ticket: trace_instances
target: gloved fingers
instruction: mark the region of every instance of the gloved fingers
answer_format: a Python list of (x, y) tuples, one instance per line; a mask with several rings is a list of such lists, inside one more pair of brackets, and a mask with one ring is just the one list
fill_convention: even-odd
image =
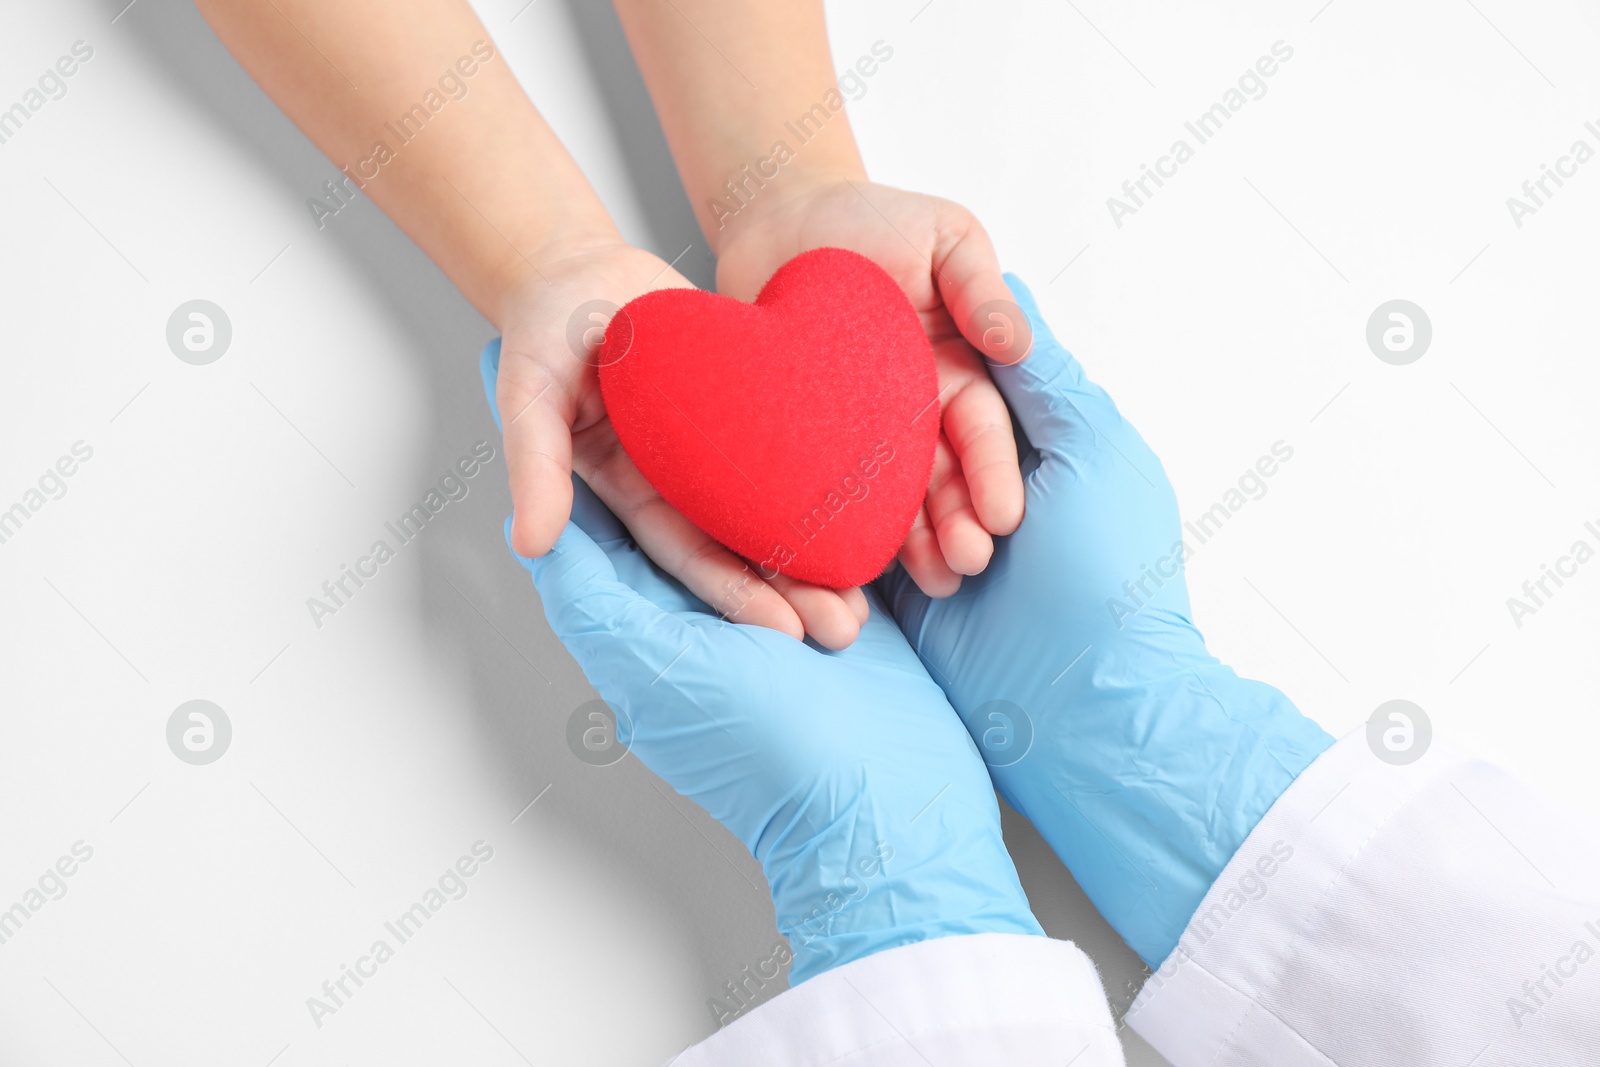
[[(668, 613), (695, 612), (710, 614), (710, 609), (674, 578), (655, 565), (621, 528), (617, 521), (580, 479), (574, 477), (573, 482), (578, 504), (571, 524), (590, 536), (611, 563), (618, 581)], [(604, 536), (614, 523), (619, 532), (603, 541), (596, 536), (596, 529)], [(516, 553), (513, 548), (512, 555), (531, 572), (531, 560)], [(508, 517), (505, 528), (506, 540), (510, 541), (512, 520)]]
[(1093, 442), (1092, 433), (1109, 434), (1119, 432), (1124, 423), (1105, 390), (1089, 381), (1078, 361), (1059, 343), (1044, 320), (1031, 291), (1014, 275), (1004, 275), (1019, 306), (1030, 321), (1033, 337), (1029, 358), (1011, 365), (990, 363), (990, 372), (1033, 447), (1046, 451), (1069, 452), (1079, 443)]
[(497, 401), (497, 380), (502, 345), (501, 338), (496, 337), (485, 345), (480, 354), (480, 372), (487, 402), (498, 430), (503, 433), (503, 427)]
[(572, 478), (573, 492), (573, 504), (571, 521), (576, 524), (598, 544), (607, 549), (607, 554), (615, 557), (609, 546), (612, 542), (630, 540), (627, 531), (621, 522), (580, 477), (575, 474)]
[(568, 647), (588, 674), (596, 656), (603, 653), (608, 666), (622, 669), (625, 688), (635, 674), (658, 671), (690, 644), (690, 630), (686, 622), (619, 580), (614, 563), (583, 530), (570, 522), (549, 552), (538, 558), (517, 557), (531, 574), (552, 630)]
[(904, 568), (895, 563), (878, 579), (862, 588), (861, 592), (870, 612), (870, 617), (863, 625), (861, 639), (863, 654), (888, 663), (904, 662), (913, 677), (926, 680), (928, 672), (895, 621), (890, 604), (885, 595), (885, 581), (894, 575), (899, 575), (918, 599), (927, 599), (904, 574)]
[[(616, 737), (654, 769), (681, 783), (661, 761), (671, 754), (645, 738), (663, 739), (680, 726), (684, 695), (678, 683), (684, 678), (718, 678), (715, 662), (707, 663), (705, 634), (692, 623), (696, 616), (672, 614), (618, 578), (612, 559), (577, 526), (570, 522), (552, 548), (541, 557), (520, 560), (531, 573), (549, 624), (601, 698), (617, 713)], [(623, 559), (650, 563), (628, 542), (614, 542)], [(657, 727), (665, 723), (666, 735)]]
[(913, 647), (919, 647), (920, 632), (922, 621), (933, 600), (919, 586), (902, 561), (898, 561), (872, 583), (873, 593)]

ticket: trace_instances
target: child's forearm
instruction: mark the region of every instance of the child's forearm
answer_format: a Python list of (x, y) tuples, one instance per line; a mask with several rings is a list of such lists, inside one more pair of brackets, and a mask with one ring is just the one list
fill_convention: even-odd
[(197, 0), (198, 7), (231, 52), (283, 111), (343, 170), (346, 198), (358, 191), (372, 198), (446, 273), (481, 312), (498, 324), (507, 296), (539, 276), (534, 265), (565, 246), (616, 238), (615, 227), (583, 175), (527, 97), (466, 0)]
[[(766, 2), (734, 0), (615, 0), (615, 5), (648, 86), (699, 222), (714, 251), (731, 230), (730, 208), (772, 204), (782, 198), (783, 188), (800, 189), (810, 178), (865, 178), (865, 171), (837, 91), (821, 0)], [(809, 114), (803, 143), (790, 126)], [(793, 154), (788, 160), (776, 158), (779, 141)], [(781, 165), (781, 183), (773, 180)]]

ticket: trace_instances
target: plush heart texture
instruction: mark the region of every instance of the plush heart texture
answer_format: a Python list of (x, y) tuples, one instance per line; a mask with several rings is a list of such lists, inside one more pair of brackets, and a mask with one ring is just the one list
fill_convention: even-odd
[(934, 356), (920, 321), (898, 284), (871, 260), (843, 249), (824, 248), (801, 254), (778, 269), (752, 304), (694, 289), (660, 289), (629, 302), (610, 322), (598, 355), (600, 384), (609, 415), (624, 450), (663, 498), (712, 537), (756, 565), (764, 579), (780, 574), (840, 590), (870, 581), (888, 567), (904, 541), (927, 490), (940, 423)]

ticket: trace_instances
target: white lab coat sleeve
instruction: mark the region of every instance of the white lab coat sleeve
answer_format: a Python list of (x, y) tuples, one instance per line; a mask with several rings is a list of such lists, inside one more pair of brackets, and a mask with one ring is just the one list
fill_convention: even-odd
[(1593, 826), (1492, 765), (1435, 745), (1418, 761), (1399, 767), (1378, 759), (1361, 732), (1341, 740), (1310, 766), (1269, 811), (1213, 886), (1173, 953), (1147, 982), (1125, 1020), (1177, 1067), (1593, 1067), (1600, 1062), (1600, 837)]
[(1123, 1067), (1124, 1060), (1100, 980), (1090, 960), (1074, 944), (1038, 936), (982, 934), (939, 938), (884, 951), (827, 971), (763, 1004), (669, 1062), (673, 1067), (926, 1067), (929, 1063), (1021, 1067)]

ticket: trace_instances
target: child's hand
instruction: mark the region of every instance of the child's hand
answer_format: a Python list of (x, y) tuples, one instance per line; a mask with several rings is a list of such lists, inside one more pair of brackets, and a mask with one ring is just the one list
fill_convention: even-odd
[(514, 513), (511, 541), (519, 555), (538, 558), (550, 549), (566, 525), (572, 508), (574, 470), (624, 523), (636, 542), (654, 561), (712, 609), (735, 622), (761, 625), (800, 638), (808, 634), (825, 647), (837, 649), (850, 645), (868, 615), (867, 601), (859, 589), (837, 592), (784, 577), (765, 582), (747, 563), (699, 530), (657, 494), (621, 448), (603, 406), (594, 353), (614, 309), (650, 290), (692, 284), (654, 255), (619, 242), (610, 241), (563, 250), (541, 261), (529, 283), (512, 292), (495, 318), (504, 325), (496, 399), (503, 426)]
[(992, 300), (1014, 309), (988, 235), (969, 211), (949, 201), (847, 178), (819, 180), (783, 172), (727, 222), (728, 235), (719, 249), (718, 291), (749, 301), (780, 265), (801, 252), (824, 246), (842, 247), (870, 257), (893, 275), (916, 307), (932, 344), (938, 369), (943, 426), (925, 504), (899, 557), (922, 591), (937, 598), (955, 593), (962, 575), (981, 573), (993, 552), (992, 535), (1010, 534), (1021, 521), (1025, 497), (1008, 409), (986, 371), (983, 356), (1011, 364), (1026, 356), (1031, 341), (1023, 317), (984, 307)]

